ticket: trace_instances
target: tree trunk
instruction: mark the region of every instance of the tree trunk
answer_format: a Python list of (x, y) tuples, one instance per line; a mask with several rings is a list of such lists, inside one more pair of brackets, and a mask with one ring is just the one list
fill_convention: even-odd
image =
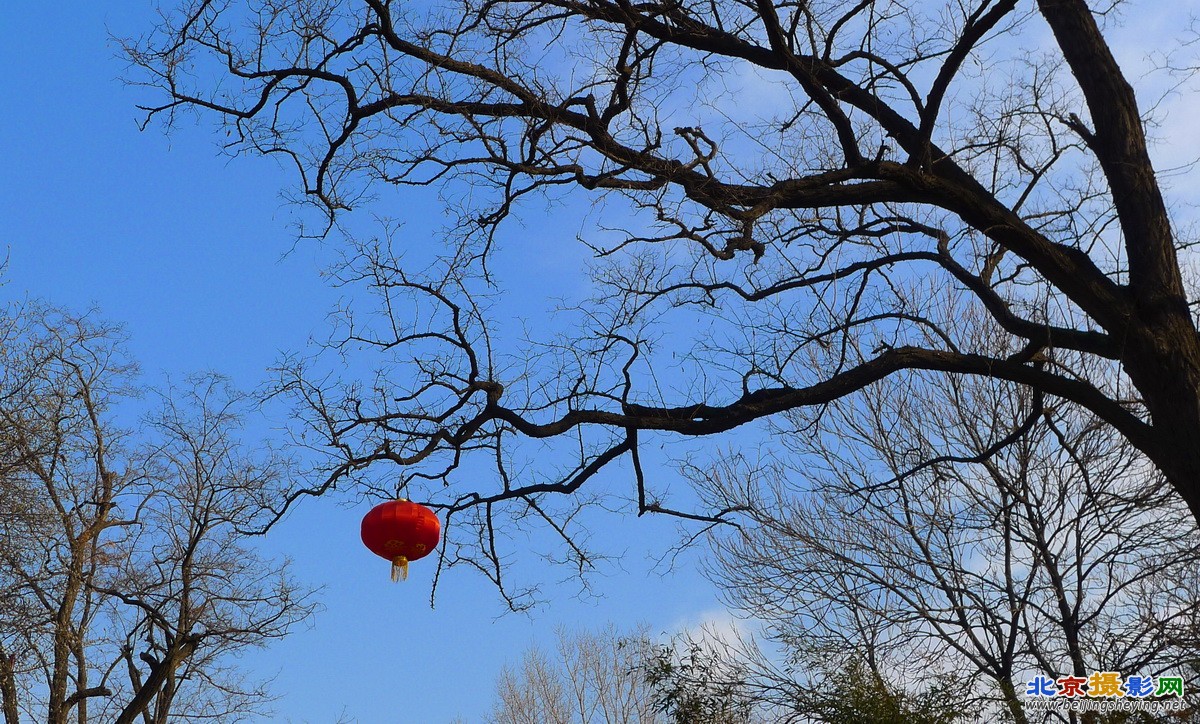
[(1188, 506), (1196, 520), (1200, 522), (1200, 342), (1187, 310), (1146, 310), (1145, 317), (1155, 316), (1145, 324), (1139, 324), (1140, 320), (1132, 321), (1128, 350), (1122, 361), (1132, 382), (1142, 394), (1156, 433), (1156, 449), (1145, 451), (1164, 473)]
[(139, 715), (147, 708), (154, 697), (161, 689), (173, 671), (197, 650), (201, 638), (192, 634), (178, 640), (158, 664), (152, 667), (151, 672), (128, 705), (121, 712), (113, 724), (132, 724)]
[(17, 704), (17, 694), (14, 669), (15, 655), (10, 655), (0, 646), (0, 706), (3, 710), (4, 724), (19, 724), (19, 714)]

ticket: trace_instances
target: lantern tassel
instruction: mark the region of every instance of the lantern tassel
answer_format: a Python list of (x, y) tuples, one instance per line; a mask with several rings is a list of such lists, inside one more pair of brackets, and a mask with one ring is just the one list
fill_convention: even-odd
[(408, 559), (404, 556), (397, 556), (392, 559), (391, 581), (396, 582), (406, 580), (408, 575)]

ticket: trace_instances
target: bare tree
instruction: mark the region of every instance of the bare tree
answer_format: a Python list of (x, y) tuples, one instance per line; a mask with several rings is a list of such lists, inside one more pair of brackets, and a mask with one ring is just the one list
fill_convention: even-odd
[(607, 722), (615, 724), (659, 724), (665, 720), (659, 713), (643, 670), (650, 655), (650, 644), (643, 629), (628, 635), (620, 635), (611, 627), (594, 633), (558, 631), (556, 655), (552, 658), (540, 649), (534, 648), (524, 653), (519, 668), (507, 667), (502, 670), (497, 687), (497, 700), (490, 720), (496, 724), (590, 724), (594, 722)]
[(52, 723), (97, 721), (164, 724), (169, 720), (238, 720), (270, 700), (265, 689), (230, 670), (230, 653), (278, 638), (313, 613), (312, 596), (288, 577), (285, 564), (263, 559), (247, 546), (241, 529), (253, 526), (282, 485), (282, 460), (247, 452), (238, 440), (240, 398), (213, 376), (197, 378), (184, 389), (168, 393), (137, 435), (117, 422), (134, 400), (136, 368), (125, 357), (120, 330), (34, 302), (5, 310), (0, 348), (0, 424), (4, 429), (0, 463), (0, 520), (5, 545), (0, 550), (0, 691), (6, 724), (17, 724), (22, 715)]
[[(581, 571), (595, 561), (578, 519), (590, 480), (615, 465), (629, 472), (636, 513), (668, 513), (705, 522), (726, 520), (732, 511), (673, 504), (641, 458), (666, 440), (716, 435), (791, 413), (818, 420), (826, 406), (887, 379), (976, 376), (1019, 384), (1050, 408), (1072, 407), (1113, 429), (1155, 465), (1200, 519), (1200, 343), (1180, 259), (1190, 243), (1173, 221), (1149, 155), (1144, 114), (1106, 39), (1119, 4), (1073, 0), (813, 0), (432, 0), (425, 2), (302, 0), (184, 0), (147, 37), (125, 41), (135, 80), (156, 90), (146, 121), (192, 111), (223, 123), (231, 152), (270, 155), (296, 165), (304, 198), (328, 214), (325, 231), (389, 186), (437, 186), (453, 215), (441, 246), (401, 260), (388, 242), (352, 241), (340, 281), (363, 285), (380, 304), (368, 314), (349, 315), (334, 348), (375, 366), (376, 374), (342, 384), (302, 360), (283, 366), (280, 384), (306, 411), (305, 442), (332, 452), (332, 461), (300, 495), (322, 493), (341, 483), (384, 488), (370, 472), (383, 462), (403, 466), (408, 493), (444, 510), (450, 539), (441, 563), (472, 565), (501, 584), (507, 523), (543, 521)], [(532, 257), (545, 247), (505, 236), (505, 220), (527, 214), (533, 200), (596, 203), (598, 219), (581, 234), (595, 252), (594, 294), (552, 332), (513, 348), (490, 313), (489, 297), (507, 289), (492, 264), (503, 241)], [(466, 462), (480, 457), (496, 467), (482, 483)], [(1005, 429), (980, 447), (991, 453), (1014, 441)], [(932, 455), (972, 456), (948, 441)], [(1002, 334), (1005, 344), (986, 343), (985, 323)]]
[(557, 656), (549, 657), (536, 647), (526, 652), (518, 669), (505, 668), (498, 683), (497, 702), (491, 721), (501, 724), (569, 724), (650, 722), (657, 724), (753, 724), (781, 722), (843, 724), (951, 724), (978, 721), (963, 702), (955, 698), (948, 682), (916, 694), (900, 689), (859, 660), (829, 671), (820, 686), (805, 686), (793, 679), (771, 656), (765, 655), (753, 636), (720, 634), (710, 629), (680, 633), (660, 641), (651, 640), (644, 627), (623, 636), (611, 627), (595, 633), (559, 633)]
[[(1099, 670), (1134, 675), (1183, 675), (1196, 688), (1190, 664), (1200, 646), (1200, 540), (1189, 512), (1136, 449), (1104, 422), (1067, 405), (1051, 409), (1027, 389), (984, 379), (925, 376), (879, 385), (854, 403), (834, 403), (816, 425), (788, 439), (793, 456), (777, 455), (761, 460), (731, 454), (722, 465), (691, 471), (719, 504), (747, 509), (748, 524), (718, 539), (715, 559), (737, 563), (712, 570), (734, 602), (764, 621), (810, 683), (784, 689), (793, 701), (824, 685), (819, 674), (860, 662), (867, 672), (914, 688), (951, 676), (956, 702), (1014, 722), (1067, 720), (1067, 714), (1026, 711), (1025, 683), (1037, 675), (1086, 677)], [(966, 455), (939, 458), (935, 451), (951, 445)]]
[[(73, 718), (87, 720), (91, 699), (111, 695), (103, 670), (90, 665), (85, 650), (93, 623), (101, 614), (101, 604), (90, 591), (105, 540), (131, 523), (116, 511), (116, 501), (138, 483), (140, 472), (120, 465), (126, 432), (107, 423), (114, 399), (128, 392), (133, 369), (116, 347), (116, 331), (36, 305), (4, 315), (2, 407), (6, 443), (3, 472), (5, 495), (4, 597), (11, 602), (2, 631), (5, 662), (4, 709), (9, 724), (16, 724), (21, 699), (28, 708), (38, 698), (40, 717), (53, 724)], [(28, 680), (35, 675), (44, 692)]]

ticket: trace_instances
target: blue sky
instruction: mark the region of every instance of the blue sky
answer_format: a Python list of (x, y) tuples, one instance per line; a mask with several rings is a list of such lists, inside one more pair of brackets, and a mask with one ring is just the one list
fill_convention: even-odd
[[(107, 36), (141, 33), (153, 21), (152, 6), (142, 2), (47, 4), (18, 0), (0, 8), (3, 32), (0, 131), (6, 155), (0, 171), (0, 243), (9, 253), (5, 298), (38, 297), (78, 309), (96, 306), (107, 319), (126, 325), (132, 350), (151, 384), (210, 368), (225, 374), (244, 389), (258, 386), (275, 359), (327, 330), (325, 316), (339, 296), (318, 275), (331, 249), (317, 244), (293, 244), (294, 211), (279, 196), (295, 180), (269, 160), (222, 158), (210, 130), (183, 124), (173, 133), (137, 130), (136, 93), (119, 82), (124, 68)], [(256, 675), (276, 675), (278, 720), (330, 723), (340, 715), (359, 722), (442, 722), (458, 716), (477, 722), (487, 710), (498, 671), (534, 641), (552, 645), (554, 627), (647, 624), (662, 632), (723, 615), (714, 590), (695, 573), (695, 559), (683, 558), (669, 574), (651, 560), (676, 538), (674, 522), (609, 516), (595, 533), (628, 555), (595, 581), (596, 598), (580, 599), (573, 584), (558, 585), (568, 572), (527, 561), (523, 573), (546, 583), (544, 594), (552, 602), (527, 616), (505, 615), (499, 598), (484, 579), (456, 573), (442, 580), (436, 610), (428, 606), (430, 568), (414, 565), (408, 583), (390, 584), (387, 563), (367, 552), (358, 540), (358, 521), (367, 508), (314, 499), (288, 518), (263, 544), (267, 550), (293, 557), (298, 578), (324, 588), (325, 609), (312, 627), (246, 661)]]

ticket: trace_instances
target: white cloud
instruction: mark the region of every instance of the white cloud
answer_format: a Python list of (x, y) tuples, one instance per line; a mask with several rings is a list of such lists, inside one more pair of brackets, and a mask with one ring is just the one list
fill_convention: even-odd
[(680, 635), (689, 640), (704, 643), (711, 643), (732, 646), (757, 635), (761, 627), (756, 621), (739, 617), (733, 611), (723, 608), (699, 612), (677, 621), (671, 628), (667, 635)]

